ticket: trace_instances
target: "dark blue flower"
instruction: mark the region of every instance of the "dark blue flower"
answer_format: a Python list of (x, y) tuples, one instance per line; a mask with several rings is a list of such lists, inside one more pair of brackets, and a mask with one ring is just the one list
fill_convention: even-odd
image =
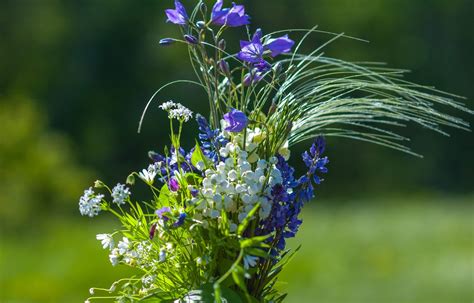
[(186, 34), (185, 36), (184, 34), (184, 39), (190, 44), (194, 45), (198, 44), (198, 39), (194, 36)]
[(186, 24), (189, 18), (185, 9), (185, 8), (179, 0), (175, 0), (175, 9), (166, 9), (165, 12), (167, 16), (167, 22), (170, 22), (175, 24), (184, 25)]
[(250, 24), (250, 17), (245, 13), (245, 9), (243, 5), (236, 5), (234, 2), (232, 8), (223, 8), (223, 0), (217, 0), (213, 7), (211, 15), (211, 19), (212, 23), (217, 25), (233, 27), (237, 27), (245, 25)]
[(212, 129), (209, 125), (207, 120), (201, 115), (197, 113), (196, 118), (199, 129), (199, 137), (201, 144), (202, 150), (206, 157), (207, 157), (216, 163), (219, 159), (219, 151), (221, 147), (225, 146), (228, 142), (226, 138), (221, 135), (219, 129)]
[(229, 113), (225, 113), (224, 118), (228, 126), (224, 129), (227, 131), (232, 132), (240, 132), (244, 129), (245, 129), (248, 123), (248, 119), (246, 115), (242, 112), (238, 110), (234, 109), (232, 109)]
[(182, 214), (181, 212), (177, 220), (173, 223), (173, 227), (178, 227), (184, 224), (185, 220), (187, 216), (186, 213), (183, 212)]

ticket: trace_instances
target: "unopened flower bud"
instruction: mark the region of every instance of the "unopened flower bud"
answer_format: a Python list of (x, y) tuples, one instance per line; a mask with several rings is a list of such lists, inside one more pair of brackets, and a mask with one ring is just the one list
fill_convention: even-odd
[(173, 44), (175, 41), (175, 39), (169, 38), (163, 38), (165, 39), (161, 39), (159, 42), (160, 45), (163, 46), (167, 46)]
[(287, 126), (287, 133), (291, 132), (291, 131), (293, 127), (293, 122), (290, 121)]
[(229, 65), (226, 61), (222, 59), (222, 60), (219, 61), (219, 67), (222, 73), (226, 75), (230, 74), (230, 69)]
[(127, 177), (126, 182), (126, 184), (130, 185), (134, 185), (135, 183), (135, 176), (132, 174), (131, 174)]
[(152, 241), (155, 235), (157, 225), (155, 224), (153, 224), (150, 229), (149, 234), (150, 241), (151, 239)]
[(282, 66), (283, 67), (281, 62), (277, 62), (273, 67), (274, 77), (277, 78), (280, 74), (282, 70)]
[(226, 46), (226, 41), (223, 39), (221, 39), (218, 44), (218, 48), (223, 51), (225, 50)]
[(247, 73), (244, 77), (243, 82), (242, 82), (244, 86), (248, 87), (249, 86), (252, 84), (252, 77), (250, 73)]
[(196, 24), (196, 26), (200, 29), (204, 29), (206, 27), (206, 23), (203, 21), (198, 21)]
[(105, 185), (102, 181), (98, 180), (97, 179), (94, 183), (94, 187), (97, 188), (104, 188), (105, 186)]
[(202, 12), (205, 16), (207, 13), (207, 6), (203, 1), (200, 6), (201, 13)]
[(191, 35), (186, 35), (188, 34), (184, 35), (184, 39), (190, 44), (196, 45), (197, 43), (198, 45), (198, 39), (195, 37)]

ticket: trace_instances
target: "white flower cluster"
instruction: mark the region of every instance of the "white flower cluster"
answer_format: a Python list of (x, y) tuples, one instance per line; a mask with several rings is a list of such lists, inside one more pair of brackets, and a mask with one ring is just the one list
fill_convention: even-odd
[(100, 203), (104, 196), (102, 194), (96, 195), (92, 189), (92, 187), (89, 187), (91, 188), (85, 190), (83, 196), (80, 197), (79, 204), (79, 208), (81, 215), (85, 216), (86, 215), (90, 217), (93, 217), (97, 215), (101, 210), (101, 208)]
[(125, 200), (129, 198), (131, 194), (130, 190), (124, 185), (119, 183), (113, 188), (112, 193), (111, 195), (113, 199), (113, 203), (115, 203), (119, 205), (125, 204)]
[(176, 103), (172, 101), (166, 101), (168, 102), (164, 102), (162, 105), (158, 106), (165, 111), (167, 111), (170, 119), (175, 119), (186, 122), (190, 120), (192, 117), (193, 113), (192, 111), (181, 104), (180, 103)]
[[(196, 209), (201, 212), (194, 219), (201, 220), (208, 218), (214, 219), (220, 217), (222, 209), (231, 214), (236, 214), (239, 223), (243, 221), (258, 202), (260, 205), (259, 215), (260, 219), (264, 219), (268, 217), (273, 206), (266, 196), (269, 196), (273, 186), (282, 182), (281, 172), (275, 166), (276, 158), (272, 158), (270, 162), (257, 159), (253, 169), (251, 164), (248, 160), (248, 153), (241, 150), (239, 146), (230, 142), (224, 147), (220, 149), (220, 155), (227, 158), (224, 162), (220, 162), (215, 169), (207, 169), (202, 184), (201, 195), (191, 201), (197, 204)], [(237, 222), (232, 222), (230, 227), (232, 232), (236, 230)]]

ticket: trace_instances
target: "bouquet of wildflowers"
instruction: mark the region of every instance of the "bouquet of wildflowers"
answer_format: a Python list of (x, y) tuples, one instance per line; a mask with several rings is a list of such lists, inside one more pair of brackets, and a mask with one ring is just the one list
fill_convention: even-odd
[[(170, 83), (192, 83), (204, 89), (209, 98), (209, 118), (193, 113), (182, 104), (171, 101), (163, 102), (160, 107), (169, 118), (171, 143), (160, 152), (149, 152), (151, 163), (147, 168), (129, 175), (125, 183), (111, 188), (100, 181), (85, 191), (79, 202), (81, 215), (93, 217), (104, 211), (110, 212), (120, 221), (122, 228), (109, 234), (97, 234), (104, 248), (110, 250), (111, 265), (125, 265), (136, 269), (136, 275), (115, 282), (109, 289), (92, 288), (88, 301), (107, 298), (120, 302), (282, 302), (286, 296), (275, 288), (279, 273), (293, 254), (286, 246), (286, 240), (295, 236), (302, 222), (300, 216), (303, 206), (313, 198), (315, 186), (320, 184), (329, 161), (325, 155), (325, 139), (318, 134), (359, 139), (412, 153), (403, 143), (405, 138), (393, 132), (392, 128), (410, 122), (444, 133), (438, 126), (468, 127), (466, 122), (438, 111), (432, 106), (440, 104), (471, 112), (445, 93), (406, 82), (401, 77), (402, 71), (385, 68), (375, 64), (357, 64), (327, 57), (322, 52), (323, 47), (343, 35), (335, 35), (314, 29), (284, 31), (265, 35), (260, 28), (250, 34), (250, 18), (241, 4), (224, 7), (223, 0), (218, 0), (210, 11), (201, 1), (190, 12), (177, 0), (174, 9), (166, 10), (168, 21), (177, 25), (181, 33), (180, 38), (167, 38), (160, 41), (161, 45), (181, 44), (188, 47), (191, 64), (199, 81), (181, 80)], [(309, 139), (315, 140), (301, 157), (308, 171), (298, 174), (289, 164), (290, 146)], [(248, 40), (240, 42), (240, 50), (228, 50), (223, 35), (226, 30), (239, 27), (247, 28)], [(184, 123), (196, 123), (200, 131), (195, 146), (186, 152), (180, 144)], [(308, 54), (300, 53), (301, 44), (311, 35), (316, 33), (333, 35), (329, 41)], [(149, 199), (143, 202), (134, 200), (132, 194), (134, 182), (144, 182), (150, 189)], [(301, 40), (296, 44), (287, 33), (302, 34)], [(148, 102), (148, 107), (161, 89)]]

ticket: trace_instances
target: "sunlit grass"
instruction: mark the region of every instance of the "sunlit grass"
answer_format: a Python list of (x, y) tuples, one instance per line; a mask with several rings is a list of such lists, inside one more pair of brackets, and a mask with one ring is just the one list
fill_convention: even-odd
[[(472, 197), (446, 201), (384, 201), (373, 201), (341, 205), (335, 202), (330, 205), (320, 206), (316, 201), (305, 209), (303, 226), (297, 238), (289, 243), (293, 248), (302, 243), (302, 248), (283, 273), (281, 280), (289, 283), (279, 285), (290, 292), (287, 302), (444, 302), (472, 302), (474, 298), (473, 288), (474, 280), (473, 242), (474, 236)], [(49, 219), (44, 226), (29, 226), (15, 236), (2, 237), (1, 250), (0, 302), (81, 302), (86, 298), (90, 286), (108, 287), (114, 279), (125, 276), (125, 269), (112, 267), (108, 262), (107, 252), (102, 249), (95, 237), (96, 233), (109, 231), (115, 227), (105, 219), (100, 218), (92, 220), (81, 218), (75, 220), (63, 219)]]

